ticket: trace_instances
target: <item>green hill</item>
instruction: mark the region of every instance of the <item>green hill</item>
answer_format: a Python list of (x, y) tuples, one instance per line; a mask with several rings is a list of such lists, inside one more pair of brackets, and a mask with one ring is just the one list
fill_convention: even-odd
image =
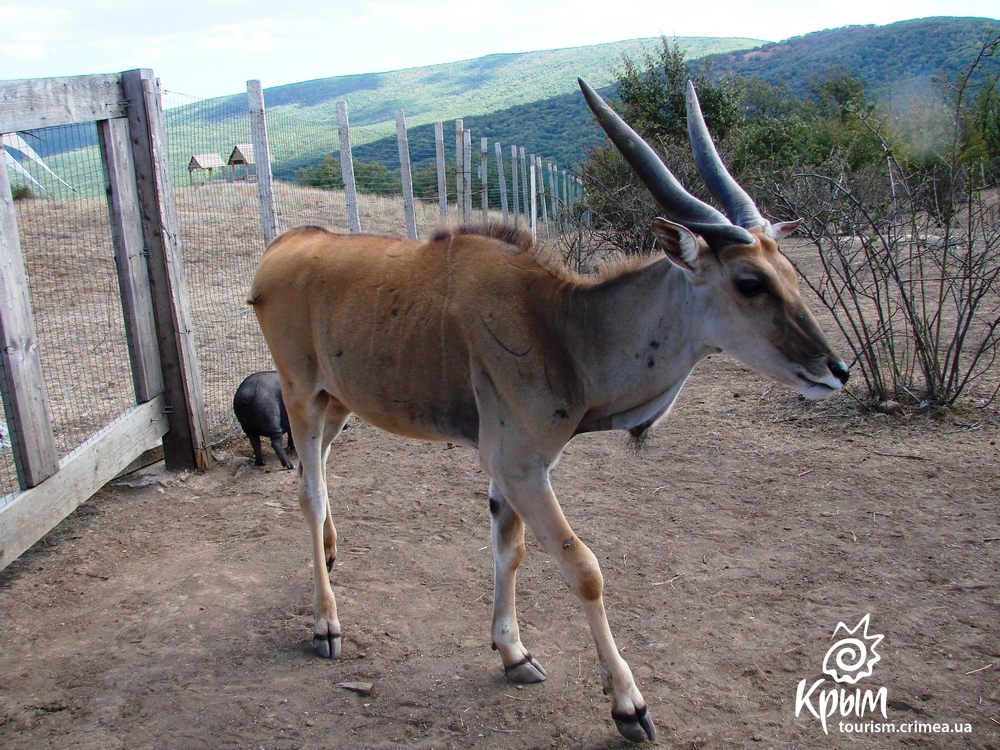
[[(389, 72), (322, 79), (264, 89), (274, 175), (291, 180), (297, 167), (316, 163), (323, 156), (339, 150), (336, 102), (347, 101), (356, 158), (398, 166), (393, 110), (404, 110), (415, 162), (429, 157), (418, 154), (424, 133), (433, 156), (433, 130), (418, 130), (439, 120), (465, 118), (476, 139), (484, 135), (515, 142), (541, 154), (569, 162), (577, 160), (583, 151), (572, 143), (561, 145), (560, 140), (578, 141), (579, 127), (586, 119), (575, 81), (582, 76), (601, 88), (611, 83), (624, 54), (636, 57), (660, 42), (654, 38), (566, 49), (498, 55), (452, 63)], [(246, 112), (246, 93), (169, 108), (165, 117), (171, 155), (177, 179), (187, 181), (176, 165), (185, 165), (193, 154), (216, 152), (226, 157), (235, 144), (250, 141)], [(724, 38), (684, 38), (677, 40), (689, 58), (759, 45), (759, 40)], [(567, 121), (559, 103), (568, 106), (572, 117)], [(385, 140), (377, 146), (365, 150), (365, 144)]]
[[(403, 109), (409, 124), (417, 125), (458, 117), (472, 117), (575, 92), (577, 77), (586, 77), (597, 87), (605, 86), (613, 81), (613, 71), (625, 54), (635, 57), (658, 44), (659, 39), (651, 38), (580, 47), (513, 54), (499, 54), (452, 63), (381, 73), (328, 78), (265, 89), (265, 101), (269, 112), (290, 115), (317, 123), (336, 123), (336, 101), (348, 102), (351, 125), (362, 133), (368, 128), (381, 126), (393, 128), (394, 109)], [(753, 47), (762, 43), (758, 40), (739, 38), (683, 38), (678, 40), (688, 59)], [(227, 98), (230, 103), (246, 107), (246, 95)]]
[[(610, 86), (624, 54), (636, 59), (659, 44), (658, 37), (583, 47), (516, 54), (503, 54), (446, 64), (388, 72), (320, 79), (265, 89), (269, 133), (275, 176), (292, 180), (297, 167), (313, 164), (339, 149), (336, 121), (336, 101), (348, 102), (355, 158), (380, 162), (394, 169), (398, 164), (393, 113), (397, 107), (405, 112), (412, 160), (418, 163), (433, 158), (433, 121), (446, 121), (446, 144), (451, 155), (454, 148), (453, 118), (461, 117), (473, 133), (475, 147), (483, 136), (506, 145), (515, 144), (567, 166), (575, 165), (600, 138), (575, 83), (580, 76), (599, 89)], [(934, 75), (953, 77), (966, 68), (990, 29), (1000, 29), (1000, 20), (942, 17), (906, 21), (884, 26), (851, 26), (817, 32), (775, 43), (726, 38), (681, 38), (677, 40), (692, 65), (707, 64), (716, 75), (733, 72), (775, 83), (783, 82), (798, 94), (806, 90), (812, 80), (832, 71), (854, 73), (874, 92), (899, 91), (916, 83), (924, 87)], [(250, 142), (245, 93), (169, 108), (165, 117), (175, 182), (187, 184), (186, 166), (192, 155), (214, 152), (226, 157), (235, 144)], [(50, 135), (34, 147), (46, 156), (95, 146), (93, 127), (88, 125), (75, 139), (55, 139)]]

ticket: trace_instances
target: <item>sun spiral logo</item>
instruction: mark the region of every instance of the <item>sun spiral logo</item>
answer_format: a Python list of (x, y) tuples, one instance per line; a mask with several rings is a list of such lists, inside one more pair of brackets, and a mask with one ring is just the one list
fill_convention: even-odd
[(834, 681), (853, 685), (863, 678), (871, 676), (874, 666), (882, 657), (874, 650), (885, 636), (876, 634), (868, 635), (870, 614), (866, 614), (854, 628), (850, 629), (841, 621), (832, 633), (835, 638), (842, 628), (846, 636), (837, 641), (827, 652), (823, 664), (823, 673), (832, 677)]

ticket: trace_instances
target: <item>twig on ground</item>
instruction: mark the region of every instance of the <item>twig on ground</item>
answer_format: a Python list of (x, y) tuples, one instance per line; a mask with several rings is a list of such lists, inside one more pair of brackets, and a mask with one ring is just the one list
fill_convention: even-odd
[(994, 667), (993, 662), (984, 666), (974, 670), (965, 673), (966, 675), (970, 675), (990, 669)]
[(681, 577), (685, 575), (684, 573), (680, 573), (669, 579), (665, 581), (657, 582), (652, 583), (653, 586), (660, 586), (669, 584)]
[(911, 454), (901, 454), (885, 453), (873, 450), (872, 453), (883, 457), (889, 457), (925, 461), (930, 460), (925, 457)]
[(781, 419), (775, 418), (772, 423), (777, 424), (818, 419), (852, 418), (855, 415), (845, 414), (816, 414), (818, 415), (794, 416)]

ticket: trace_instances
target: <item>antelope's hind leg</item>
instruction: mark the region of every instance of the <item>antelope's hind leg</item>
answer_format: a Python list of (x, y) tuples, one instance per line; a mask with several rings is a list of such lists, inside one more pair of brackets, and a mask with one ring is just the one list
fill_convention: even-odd
[(314, 646), (317, 653), (324, 658), (335, 659), (340, 657), (342, 648), (341, 632), (336, 603), (329, 576), (336, 556), (337, 537), (330, 508), (326, 480), (326, 461), (332, 441), (340, 432), (350, 413), (340, 402), (324, 392), (302, 400), (285, 398), (292, 432), (299, 457), (299, 502), (310, 532), (313, 557), (314, 595), (313, 603), (314, 623)]
[(536, 683), (546, 680), (546, 671), (521, 643), (516, 613), (516, 572), (525, 554), (524, 533), (524, 524), (496, 487), (495, 483), (491, 481), (489, 492), (491, 520), (491, 533), (494, 555), (494, 596), (492, 630), (492, 648), (499, 651), (507, 677), (514, 683)]

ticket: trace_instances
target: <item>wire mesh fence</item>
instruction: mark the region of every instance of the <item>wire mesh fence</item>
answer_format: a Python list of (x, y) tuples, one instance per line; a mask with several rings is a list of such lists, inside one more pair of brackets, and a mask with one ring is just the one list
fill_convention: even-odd
[[(10, 173), (58, 449), (63, 456), (135, 402), (115, 267), (98, 138), (94, 122), (17, 134), (36, 152), (37, 160), (21, 158)], [(232, 397), (244, 376), (274, 367), (245, 296), (265, 245), (249, 111), (245, 97), (199, 101), (176, 92), (163, 91), (164, 116), (186, 284), (212, 445), (224, 445), (241, 434), (232, 411)], [(277, 230), (312, 224), (338, 231), (348, 231), (347, 201), (341, 176), (338, 128), (290, 116), (284, 112), (267, 112)], [(367, 129), (353, 162), (362, 232), (402, 235), (405, 227), (400, 162), (393, 130)], [(432, 125), (410, 130), (409, 147), (415, 199), (413, 207), (418, 235), (427, 236), (442, 221), (438, 199), (437, 146)], [(501, 202), (496, 162), (492, 152), (483, 173), (478, 151), (467, 176), (474, 199), (473, 221), (479, 219), (484, 174), (492, 217), (498, 217)], [(454, 123), (444, 128), (447, 163), (446, 190), (451, 220), (459, 217)], [(9, 496), (19, 488), (8, 440), (0, 433), (0, 496)]]
[[(83, 126), (37, 130), (25, 137), (52, 172), (14, 173), (11, 180), (21, 246), (58, 455), (64, 457), (94, 433), (136, 403), (117, 280), (106, 199), (102, 190), (103, 178), (93, 122)], [(19, 488), (10, 450), (0, 451), (0, 490), (6, 499)]]

